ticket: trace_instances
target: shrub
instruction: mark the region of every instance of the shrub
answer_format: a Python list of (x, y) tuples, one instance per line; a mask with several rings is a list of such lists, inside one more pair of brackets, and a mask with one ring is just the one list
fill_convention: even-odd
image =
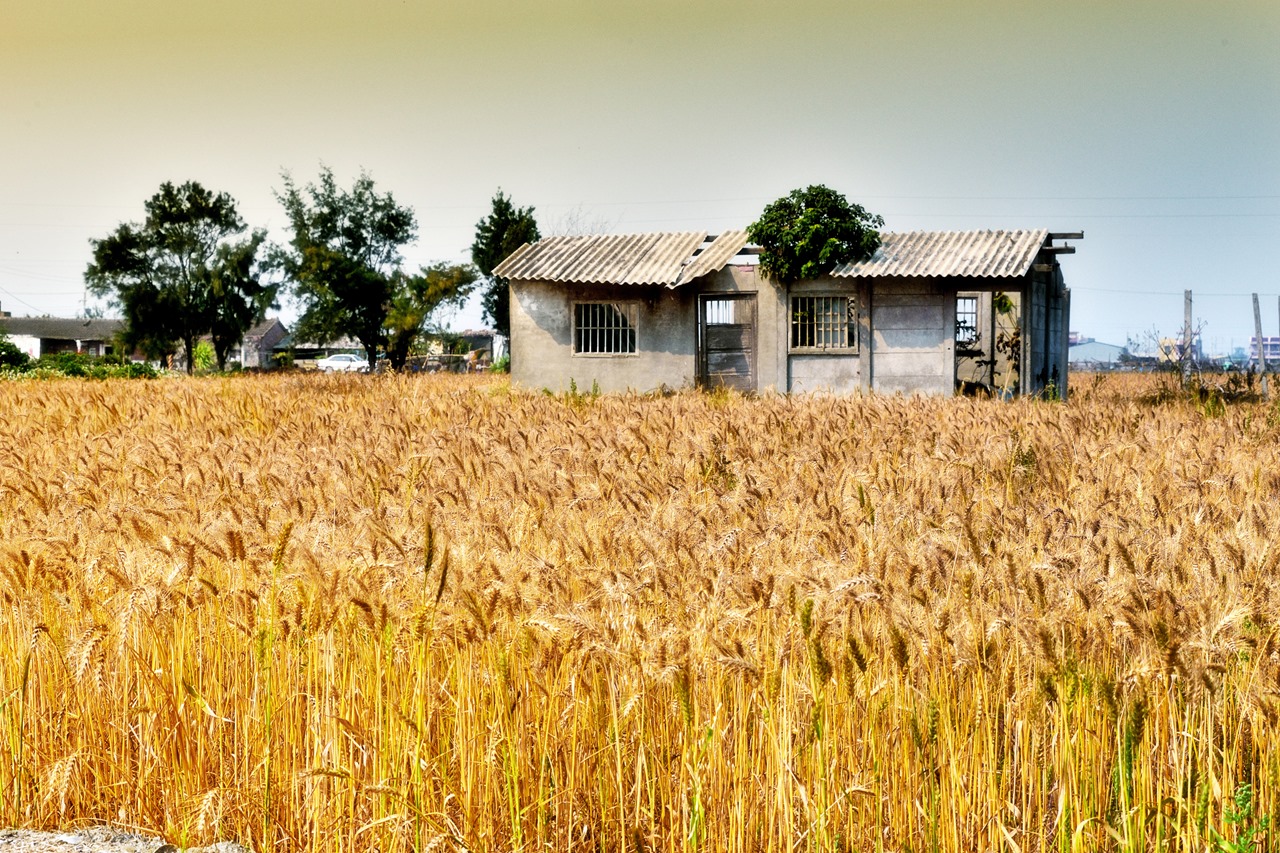
[(10, 341), (0, 335), (0, 370), (25, 371), (29, 366), (31, 361), (28, 355)]

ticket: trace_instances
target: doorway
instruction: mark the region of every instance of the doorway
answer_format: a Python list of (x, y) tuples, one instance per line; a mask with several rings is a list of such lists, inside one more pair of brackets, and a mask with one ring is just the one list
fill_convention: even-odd
[(699, 326), (698, 330), (699, 360), (698, 381), (701, 386), (710, 388), (723, 387), (746, 392), (757, 391), (756, 361), (756, 296), (752, 294), (710, 294), (699, 296)]

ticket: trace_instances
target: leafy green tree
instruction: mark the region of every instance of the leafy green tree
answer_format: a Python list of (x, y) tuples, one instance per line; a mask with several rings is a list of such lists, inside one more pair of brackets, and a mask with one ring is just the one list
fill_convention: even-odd
[(299, 188), (286, 172), (284, 190), (276, 194), (288, 215), (293, 235), (288, 245), (276, 253), (277, 262), (293, 286), (293, 292), (302, 309), (295, 331), (296, 337), (328, 343), (348, 334), (361, 342), (370, 365), (375, 365), (379, 345), (385, 341), (384, 327), (393, 299), (402, 258), (400, 248), (416, 239), (417, 225), (413, 209), (398, 205), (390, 193), (377, 194), (372, 178), (363, 171), (348, 191), (338, 187), (330, 168), (322, 167), (318, 183)]
[(257, 255), (265, 240), (265, 234), (256, 231), (248, 241), (220, 246), (210, 285), (211, 319), (210, 335), (218, 371), (225, 371), (227, 358), (231, 350), (242, 341), (246, 332), (265, 317), (266, 311), (274, 305), (278, 285), (261, 281), (257, 273)]
[(471, 292), (480, 275), (472, 265), (455, 265), (436, 263), (422, 269), (418, 275), (412, 276), (400, 274), (396, 276), (394, 290), (386, 320), (387, 356), (392, 368), (398, 370), (402, 369), (413, 347), (423, 332), (428, 331), (434, 314), (440, 308), (447, 305), (459, 305)]
[(219, 304), (240, 306), (237, 311), (223, 312), (242, 318), (235, 329), (223, 329), (222, 335), (238, 337), (263, 315), (274, 300), (275, 288), (258, 282), (255, 257), (265, 235), (254, 231), (247, 239), (237, 240), (247, 229), (230, 195), (210, 192), (194, 181), (177, 186), (166, 181), (145, 205), (146, 217), (142, 223), (124, 223), (102, 240), (91, 240), (93, 259), (84, 273), (87, 286), (95, 295), (105, 297), (122, 310), (125, 321), (124, 346), (141, 350), (150, 358), (162, 358), (172, 353), (176, 342), (182, 345), (189, 374), (195, 370), (194, 350), (198, 339), (213, 330)]
[(849, 203), (843, 195), (822, 185), (813, 185), (801, 190), (797, 189), (767, 206), (758, 220), (747, 226), (749, 239), (761, 246), (760, 265), (762, 270), (783, 284), (814, 278), (828, 272), (837, 265), (869, 258), (881, 244), (878, 229), (884, 225), (882, 217), (870, 213), (859, 205)]
[(526, 243), (537, 241), (540, 237), (533, 207), (515, 208), (510, 199), (499, 189), (492, 201), (492, 212), (477, 224), (475, 239), (471, 247), (472, 262), (488, 282), (481, 298), (485, 318), (499, 334), (509, 336), (510, 330), (508, 281), (493, 275), (493, 269), (512, 253)]

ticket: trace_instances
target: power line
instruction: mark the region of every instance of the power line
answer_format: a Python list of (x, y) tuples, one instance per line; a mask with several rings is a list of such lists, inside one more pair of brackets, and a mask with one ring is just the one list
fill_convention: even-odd
[(42, 313), (48, 313), (43, 309), (28, 302), (18, 297), (18, 296), (3, 288), (0, 288), (0, 292), (13, 299), (20, 304), (34, 311)]

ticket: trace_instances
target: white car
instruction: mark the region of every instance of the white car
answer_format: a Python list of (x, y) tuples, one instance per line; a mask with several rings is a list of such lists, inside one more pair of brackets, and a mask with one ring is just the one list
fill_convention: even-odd
[(316, 361), (316, 366), (319, 371), (327, 373), (334, 372), (367, 372), (368, 368), (367, 360), (359, 356), (351, 354), (334, 354)]

